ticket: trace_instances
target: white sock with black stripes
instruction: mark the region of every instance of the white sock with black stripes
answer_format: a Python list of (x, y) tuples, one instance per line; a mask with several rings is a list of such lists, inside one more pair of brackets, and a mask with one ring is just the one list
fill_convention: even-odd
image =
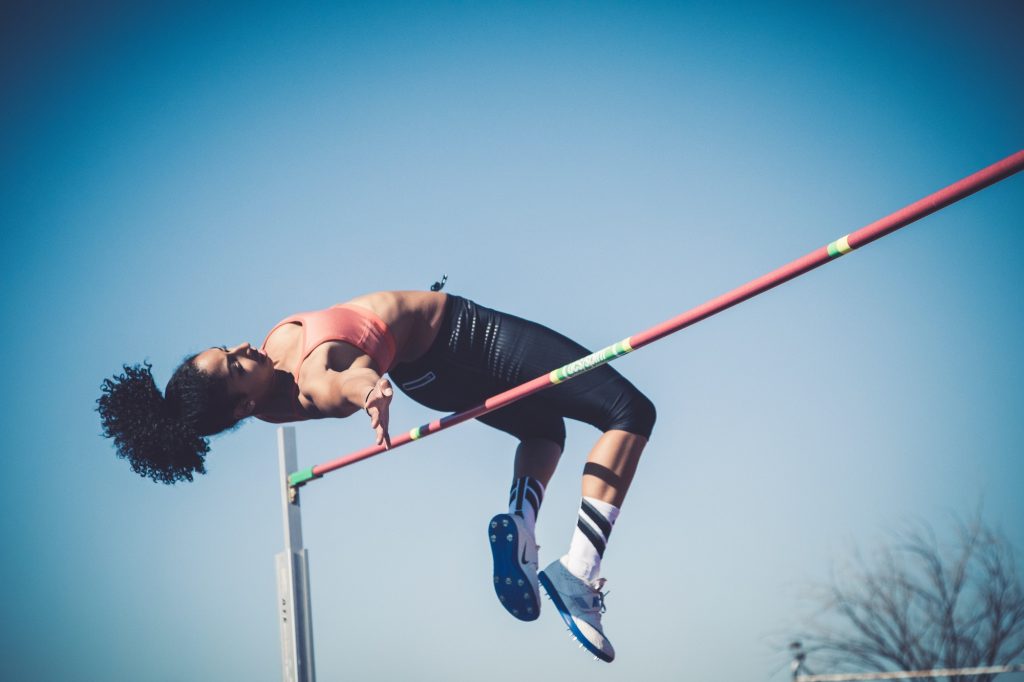
[(572, 538), (565, 565), (571, 573), (584, 580), (591, 582), (599, 576), (600, 563), (613, 526), (620, 512), (619, 508), (609, 503), (590, 497), (583, 497), (578, 517), (577, 526)]
[(514, 480), (510, 491), (509, 506), (509, 514), (520, 516), (531, 533), (535, 532), (536, 518), (543, 499), (544, 486), (538, 479), (528, 476), (523, 476)]

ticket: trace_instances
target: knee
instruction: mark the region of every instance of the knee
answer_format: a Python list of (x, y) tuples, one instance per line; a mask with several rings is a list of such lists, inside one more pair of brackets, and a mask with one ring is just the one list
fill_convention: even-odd
[(646, 395), (639, 393), (636, 400), (637, 404), (636, 408), (639, 422), (640, 421), (645, 429), (645, 435), (649, 438), (653, 430), (657, 418), (657, 414), (655, 405)]
[(649, 398), (636, 390), (629, 398), (626, 411), (619, 423), (614, 427), (646, 438), (650, 438), (657, 416), (655, 405)]

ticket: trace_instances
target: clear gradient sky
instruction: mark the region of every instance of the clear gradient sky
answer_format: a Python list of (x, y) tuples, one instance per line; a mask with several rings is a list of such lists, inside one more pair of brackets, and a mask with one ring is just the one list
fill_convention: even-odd
[[(165, 488), (134, 475), (103, 438), (94, 408), (101, 380), (124, 364), (150, 360), (161, 387), (181, 357), (218, 343), (256, 342), (281, 317), (379, 289), (424, 288), (447, 272), (451, 291), (555, 327), (593, 348), (617, 341), (762, 274), (1024, 147), (1024, 5), (1012, 0), (972, 2), (593, 3), (295, 3), (288, 11), (255, 3), (4, 3), (0, 16), (0, 198), (6, 472), (0, 490), (6, 613), (0, 638), (4, 680), (279, 680), (273, 555), (282, 547), (274, 426), (255, 422), (214, 441), (205, 478)], [(1023, 306), (1018, 244), (1024, 219), (1024, 177), (1014, 177), (839, 261), (617, 362), (617, 367), (655, 400), (661, 417), (606, 554), (607, 632), (619, 652), (615, 664), (600, 666), (575, 648), (552, 611), (530, 625), (512, 620), (493, 598), (485, 525), (506, 500), (514, 441), (471, 423), (318, 481), (303, 492), (305, 536), (311, 555), (317, 664), (321, 680), (784, 680), (777, 645), (804, 611), (798, 594), (854, 545), (869, 547), (915, 517), (942, 526), (982, 504), (985, 517), (1024, 548)], [(542, 563), (562, 554), (574, 528), (580, 468), (597, 432), (574, 424), (538, 524)], [(300, 465), (311, 465), (366, 445), (372, 432), (356, 418), (298, 426)], [(392, 406), (395, 431), (426, 422), (433, 414), (400, 396)]]

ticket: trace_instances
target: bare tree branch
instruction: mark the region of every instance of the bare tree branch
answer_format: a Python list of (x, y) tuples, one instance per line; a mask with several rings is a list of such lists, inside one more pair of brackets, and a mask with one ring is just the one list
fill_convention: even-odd
[[(1024, 653), (1024, 587), (1013, 548), (1003, 534), (986, 526), (979, 510), (968, 522), (957, 522), (953, 546), (942, 544), (933, 529), (923, 523), (896, 536), (896, 542), (876, 553), (869, 562), (858, 551), (841, 572), (834, 570), (830, 583), (815, 590), (818, 613), (809, 619), (807, 629), (796, 637), (804, 643), (808, 661), (815, 660), (815, 666), (847, 671), (871, 671), (953, 669), (1004, 665), (1016, 662)], [(989, 680), (993, 675), (969, 676), (950, 676), (951, 682)]]

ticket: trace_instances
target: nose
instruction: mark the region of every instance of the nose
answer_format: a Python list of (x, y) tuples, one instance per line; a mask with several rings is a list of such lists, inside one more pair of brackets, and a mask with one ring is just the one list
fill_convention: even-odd
[(234, 355), (245, 352), (250, 349), (251, 345), (247, 342), (244, 342), (229, 350), (229, 354)]

